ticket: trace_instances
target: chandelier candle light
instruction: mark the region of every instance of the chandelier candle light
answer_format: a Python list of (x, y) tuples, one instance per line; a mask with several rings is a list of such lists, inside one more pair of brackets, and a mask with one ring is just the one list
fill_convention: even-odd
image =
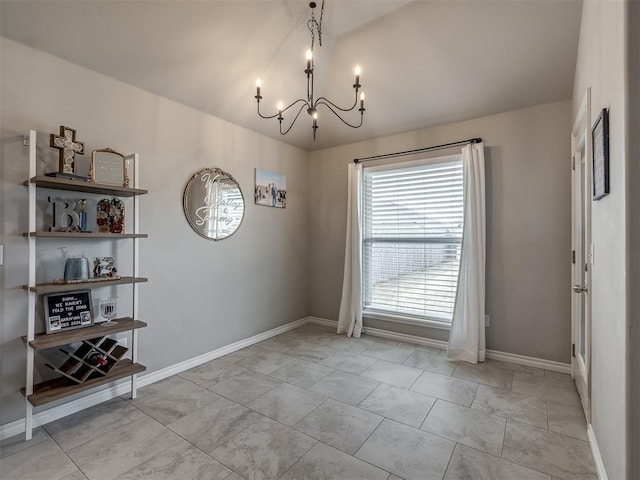
[[(306, 53), (306, 68), (304, 72), (307, 78), (307, 98), (300, 98), (285, 107), (282, 102), (278, 103), (277, 108), (278, 112), (273, 115), (264, 115), (260, 112), (261, 90), (262, 84), (259, 78), (256, 82), (256, 90), (257, 112), (260, 117), (266, 119), (278, 118), (280, 128), (280, 132), (283, 136), (289, 132), (304, 109), (312, 119), (313, 138), (315, 142), (318, 125), (318, 108), (321, 104), (326, 107), (346, 125), (352, 128), (358, 128), (363, 125), (364, 104), (365, 96), (364, 92), (358, 93), (361, 87), (360, 80), (361, 70), (360, 66), (355, 66), (355, 82), (353, 86), (355, 93), (355, 99), (353, 105), (349, 108), (340, 107), (326, 98), (321, 96), (316, 99), (314, 93), (314, 82), (315, 60), (314, 50), (315, 36), (317, 31), (319, 46), (322, 46), (322, 21), (325, 1), (323, 0), (319, 22), (315, 18), (314, 11), (317, 5), (315, 1), (310, 3), (311, 13), (311, 19), (306, 23), (311, 33), (311, 47)], [(360, 101), (360, 122), (356, 124), (348, 123), (338, 112), (352, 112), (358, 104), (358, 97)], [(290, 125), (283, 130), (284, 113), (297, 106), (299, 107)]]

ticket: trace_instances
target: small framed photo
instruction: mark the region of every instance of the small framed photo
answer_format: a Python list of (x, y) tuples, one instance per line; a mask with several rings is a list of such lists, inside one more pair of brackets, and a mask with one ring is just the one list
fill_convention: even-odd
[(599, 200), (610, 193), (609, 174), (609, 130), (608, 111), (605, 107), (601, 112), (593, 126), (592, 131), (592, 162), (593, 194), (593, 201)]
[(117, 277), (117, 271), (115, 259), (112, 257), (94, 257), (94, 267), (93, 272), (94, 278), (110, 278)]
[(279, 208), (286, 208), (287, 198), (286, 175), (255, 168), (255, 183), (254, 196), (255, 204)]
[(44, 307), (46, 331), (47, 334), (53, 333), (85, 327), (93, 324), (91, 290), (84, 290), (59, 294), (50, 294), (44, 296)]

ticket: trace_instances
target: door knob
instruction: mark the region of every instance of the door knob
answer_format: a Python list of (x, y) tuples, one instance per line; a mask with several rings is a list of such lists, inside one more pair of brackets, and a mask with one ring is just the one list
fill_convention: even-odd
[(587, 293), (588, 291), (588, 287), (579, 285), (573, 285), (572, 289), (574, 293)]

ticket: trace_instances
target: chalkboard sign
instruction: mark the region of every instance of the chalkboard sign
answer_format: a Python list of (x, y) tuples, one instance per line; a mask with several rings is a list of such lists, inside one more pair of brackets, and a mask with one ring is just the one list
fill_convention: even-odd
[(44, 305), (46, 329), (47, 334), (79, 328), (92, 325), (93, 323), (91, 290), (84, 290), (82, 291), (68, 292), (60, 294), (50, 294), (44, 296)]

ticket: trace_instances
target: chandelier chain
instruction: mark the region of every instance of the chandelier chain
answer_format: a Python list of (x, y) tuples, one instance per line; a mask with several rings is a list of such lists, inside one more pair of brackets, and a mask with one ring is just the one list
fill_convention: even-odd
[(308, 28), (311, 34), (311, 51), (314, 51), (315, 37), (316, 30), (318, 34), (318, 40), (319, 46), (322, 46), (322, 23), (324, 11), (325, 4), (325, 0), (323, 0), (321, 5), (321, 9), (320, 18), (318, 22), (315, 18), (314, 10), (312, 9), (311, 15), (311, 19), (307, 23)]

